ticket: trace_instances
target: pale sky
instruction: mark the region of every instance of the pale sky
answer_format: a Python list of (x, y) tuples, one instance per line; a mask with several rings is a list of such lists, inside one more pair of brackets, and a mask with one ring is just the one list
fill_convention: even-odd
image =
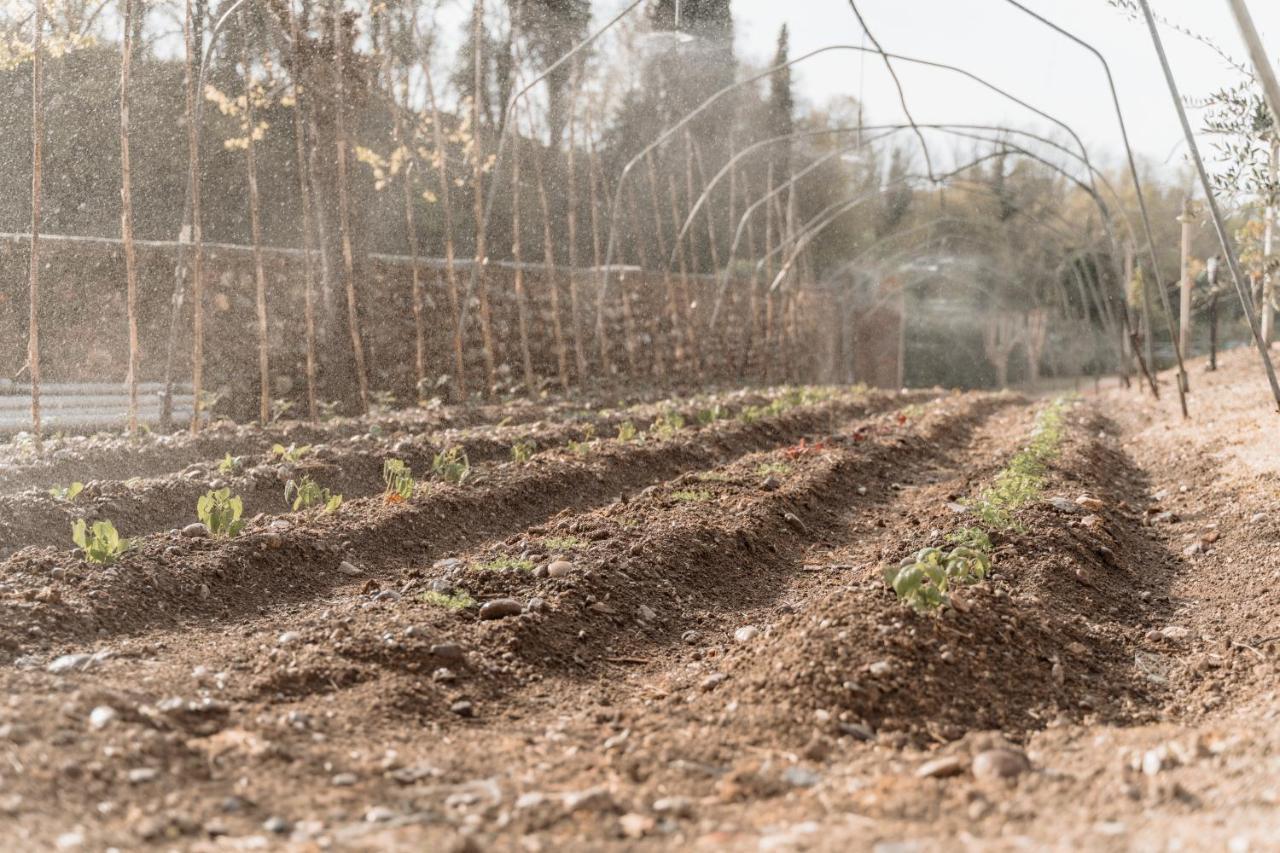
[[(1087, 52), (1001, 0), (859, 0), (859, 10), (886, 51), (957, 65), (982, 76), (1073, 126), (1098, 158), (1119, 156), (1120, 137), (1100, 64)], [(1091, 43), (1110, 61), (1134, 148), (1154, 162), (1178, 166), (1185, 161), (1180, 128), (1145, 26), (1128, 20), (1103, 0), (1024, 0), (1024, 4)], [(791, 27), (792, 57), (831, 43), (862, 44), (861, 31), (847, 0), (733, 0), (739, 56), (764, 65), (771, 58), (778, 29), (785, 20)], [(1003, 123), (1043, 131), (1046, 121), (949, 72), (903, 65), (897, 69), (917, 122)], [(901, 121), (896, 92), (878, 57), (847, 52), (822, 55), (797, 66), (794, 77), (800, 96), (819, 103), (836, 94), (863, 95), (870, 120), (887, 123)], [(1164, 43), (1183, 95), (1199, 98), (1240, 78), (1208, 48), (1181, 34), (1163, 28)], [(1151, 0), (1155, 13), (1213, 39), (1237, 60), (1248, 62), (1226, 0)], [(1280, 57), (1280, 1), (1250, 0), (1249, 7), (1271, 57)], [(1193, 126), (1199, 126), (1199, 113), (1191, 112)]]

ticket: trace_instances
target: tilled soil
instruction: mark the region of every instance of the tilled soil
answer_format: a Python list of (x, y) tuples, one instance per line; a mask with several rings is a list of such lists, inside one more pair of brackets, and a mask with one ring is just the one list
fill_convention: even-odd
[[(602, 848), (744, 850), (1156, 849), (1279, 850), (1275, 662), (1280, 643), (1276, 509), (1280, 456), (1265, 443), (1274, 425), (1254, 363), (1238, 352), (1215, 374), (1195, 375), (1192, 422), (1179, 421), (1174, 403), (1113, 390), (1068, 405), (1064, 438), (1039, 498), (1018, 512), (1016, 529), (994, 537), (994, 574), (939, 613), (918, 613), (896, 602), (880, 569), (972, 522), (963, 502), (979, 495), (1026, 442), (1045, 403), (1005, 394), (845, 395), (758, 418), (718, 421), (635, 442), (603, 441), (586, 453), (544, 449), (525, 464), (505, 460), (502, 443), (529, 440), (557, 448), (576, 435), (566, 423), (473, 437), (478, 477), (460, 486), (424, 482), (409, 502), (381, 498), (381, 443), (311, 460), (351, 494), (338, 513), (289, 513), (262, 489), (261, 516), (230, 542), (167, 533), (212, 475), (157, 477), (128, 502), (110, 505), (147, 535), (113, 568), (88, 567), (34, 516), (4, 533), (18, 550), (0, 566), (0, 670), (9, 702), (0, 709), (0, 834), (9, 849), (593, 850)], [(425, 428), (411, 440), (429, 449), (468, 440)]]

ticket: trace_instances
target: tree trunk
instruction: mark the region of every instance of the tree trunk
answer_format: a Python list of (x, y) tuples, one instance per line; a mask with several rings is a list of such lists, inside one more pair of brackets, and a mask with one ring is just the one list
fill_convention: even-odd
[(255, 300), (257, 321), (259, 382), (260, 382), (259, 423), (265, 427), (270, 421), (271, 393), (269, 355), (269, 327), (266, 297), (266, 283), (263, 259), (256, 157), (254, 97), (250, 45), (250, 34), (246, 15), (242, 9), (240, 13), (240, 21), (244, 39), (243, 50), (246, 132), (246, 160), (251, 232), (251, 241), (255, 280)]
[(128, 431), (136, 435), (138, 428), (138, 393), (139, 353), (137, 305), (137, 275), (133, 228), (133, 216), (131, 190), (131, 170), (129, 137), (130, 75), (134, 40), (134, 0), (125, 0), (120, 85), (121, 200), (121, 227), (126, 269), (128, 331), (128, 366), (126, 383), (128, 387)]
[(35, 5), (32, 53), (32, 179), (31, 202), (31, 235), (29, 277), (28, 371), (31, 385), (31, 408), (32, 428), (37, 450), (42, 450), (42, 425), (40, 401), (40, 357), (38, 311), (39, 307), (39, 236), (41, 225), (43, 139), (44, 134), (43, 71), (43, 33), (44, 27), (43, 0), (36, 0)]

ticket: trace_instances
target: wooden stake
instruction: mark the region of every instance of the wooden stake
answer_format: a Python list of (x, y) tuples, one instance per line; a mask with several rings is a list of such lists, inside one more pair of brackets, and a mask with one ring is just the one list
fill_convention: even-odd
[(1192, 318), (1192, 292), (1194, 281), (1191, 272), (1191, 247), (1194, 226), (1199, 222), (1189, 198), (1184, 198), (1181, 216), (1177, 218), (1181, 225), (1180, 266), (1180, 287), (1179, 342), (1182, 353), (1186, 356), (1190, 353)]
[(485, 396), (493, 396), (497, 382), (495, 345), (493, 340), (491, 310), (485, 266), (487, 262), (483, 193), (484, 160), (480, 116), (480, 93), (484, 83), (482, 57), (484, 0), (475, 0), (473, 15), (473, 94), (471, 108), (472, 155), (473, 165), (473, 214), (475, 221), (475, 262), (480, 321), (486, 371)]
[(289, 22), (293, 46), (294, 69), (290, 79), (294, 102), (293, 117), (296, 157), (303, 222), (304, 319), (306, 343), (306, 369), (308, 416), (313, 423), (319, 420), (317, 392), (315, 281), (312, 251), (319, 246), (314, 231), (311, 188), (307, 163), (302, 93), (299, 79), (303, 65), (301, 55), (301, 34), (297, 15), (290, 0), (288, 6)]
[(121, 227), (126, 269), (128, 333), (128, 366), (126, 382), (128, 389), (128, 432), (136, 435), (138, 428), (138, 399), (139, 347), (137, 323), (137, 282), (136, 259), (134, 243), (129, 132), (130, 77), (133, 44), (135, 0), (125, 0), (120, 85), (121, 201)]
[(35, 0), (32, 76), (32, 166), (30, 262), (29, 271), (29, 310), (28, 369), (31, 386), (31, 406), (32, 428), (37, 450), (42, 450), (42, 425), (40, 401), (40, 357), (38, 316), (39, 300), (39, 235), (41, 223), (43, 139), (44, 134), (43, 61), (44, 0)]
[[(556, 267), (551, 212), (542, 162), (542, 157), (535, 151), (535, 169), (543, 227), (544, 275), (549, 291), (553, 336), (557, 359), (558, 374), (562, 389), (568, 392), (569, 384), (568, 353), (562, 325)], [(573, 273), (571, 264), (570, 278), (572, 281)]]
[(200, 171), (200, 128), (196, 125), (197, 81), (199, 73), (200, 51), (196, 41), (197, 23), (193, 15), (191, 0), (186, 0), (184, 22), (185, 68), (185, 109), (187, 125), (188, 160), (187, 190), (190, 204), (190, 239), (192, 243), (191, 269), (192, 279), (192, 373), (193, 409), (190, 431), (194, 434), (200, 431), (203, 408), (204, 326), (203, 301), (203, 255), (202, 210)]
[(526, 393), (532, 395), (536, 393), (536, 382), (533, 370), (528, 335), (527, 301), (524, 284), (524, 275), (521, 238), (521, 224), (520, 151), (522, 146), (517, 134), (513, 153), (512, 180), (512, 225), (513, 231), (512, 254), (515, 266), (514, 275), (514, 286), (517, 309), (518, 329)]
[(245, 149), (249, 198), (251, 241), (255, 280), (255, 298), (258, 339), (258, 358), (260, 389), (259, 421), (264, 427), (269, 423), (271, 396), (269, 358), (269, 328), (266, 297), (266, 283), (263, 259), (260, 214), (260, 203), (257, 179), (256, 148), (254, 139), (255, 127), (254, 97), (251, 68), (250, 36), (247, 17), (242, 9), (240, 13), (240, 21), (243, 38), (244, 88), (247, 132)]

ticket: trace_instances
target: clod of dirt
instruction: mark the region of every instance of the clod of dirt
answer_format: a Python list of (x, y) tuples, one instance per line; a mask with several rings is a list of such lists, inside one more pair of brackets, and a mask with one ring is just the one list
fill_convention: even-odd
[(202, 522), (195, 522), (184, 527), (181, 531), (181, 535), (186, 538), (207, 538), (209, 534), (208, 528)]
[(509, 598), (500, 598), (485, 603), (480, 609), (479, 614), (481, 619), (490, 620), (500, 619), (519, 615), (524, 607), (516, 600)]
[(353, 576), (357, 576), (362, 573), (359, 568), (358, 568), (351, 563), (346, 561), (343, 561), (338, 565), (337, 570), (344, 575)]

